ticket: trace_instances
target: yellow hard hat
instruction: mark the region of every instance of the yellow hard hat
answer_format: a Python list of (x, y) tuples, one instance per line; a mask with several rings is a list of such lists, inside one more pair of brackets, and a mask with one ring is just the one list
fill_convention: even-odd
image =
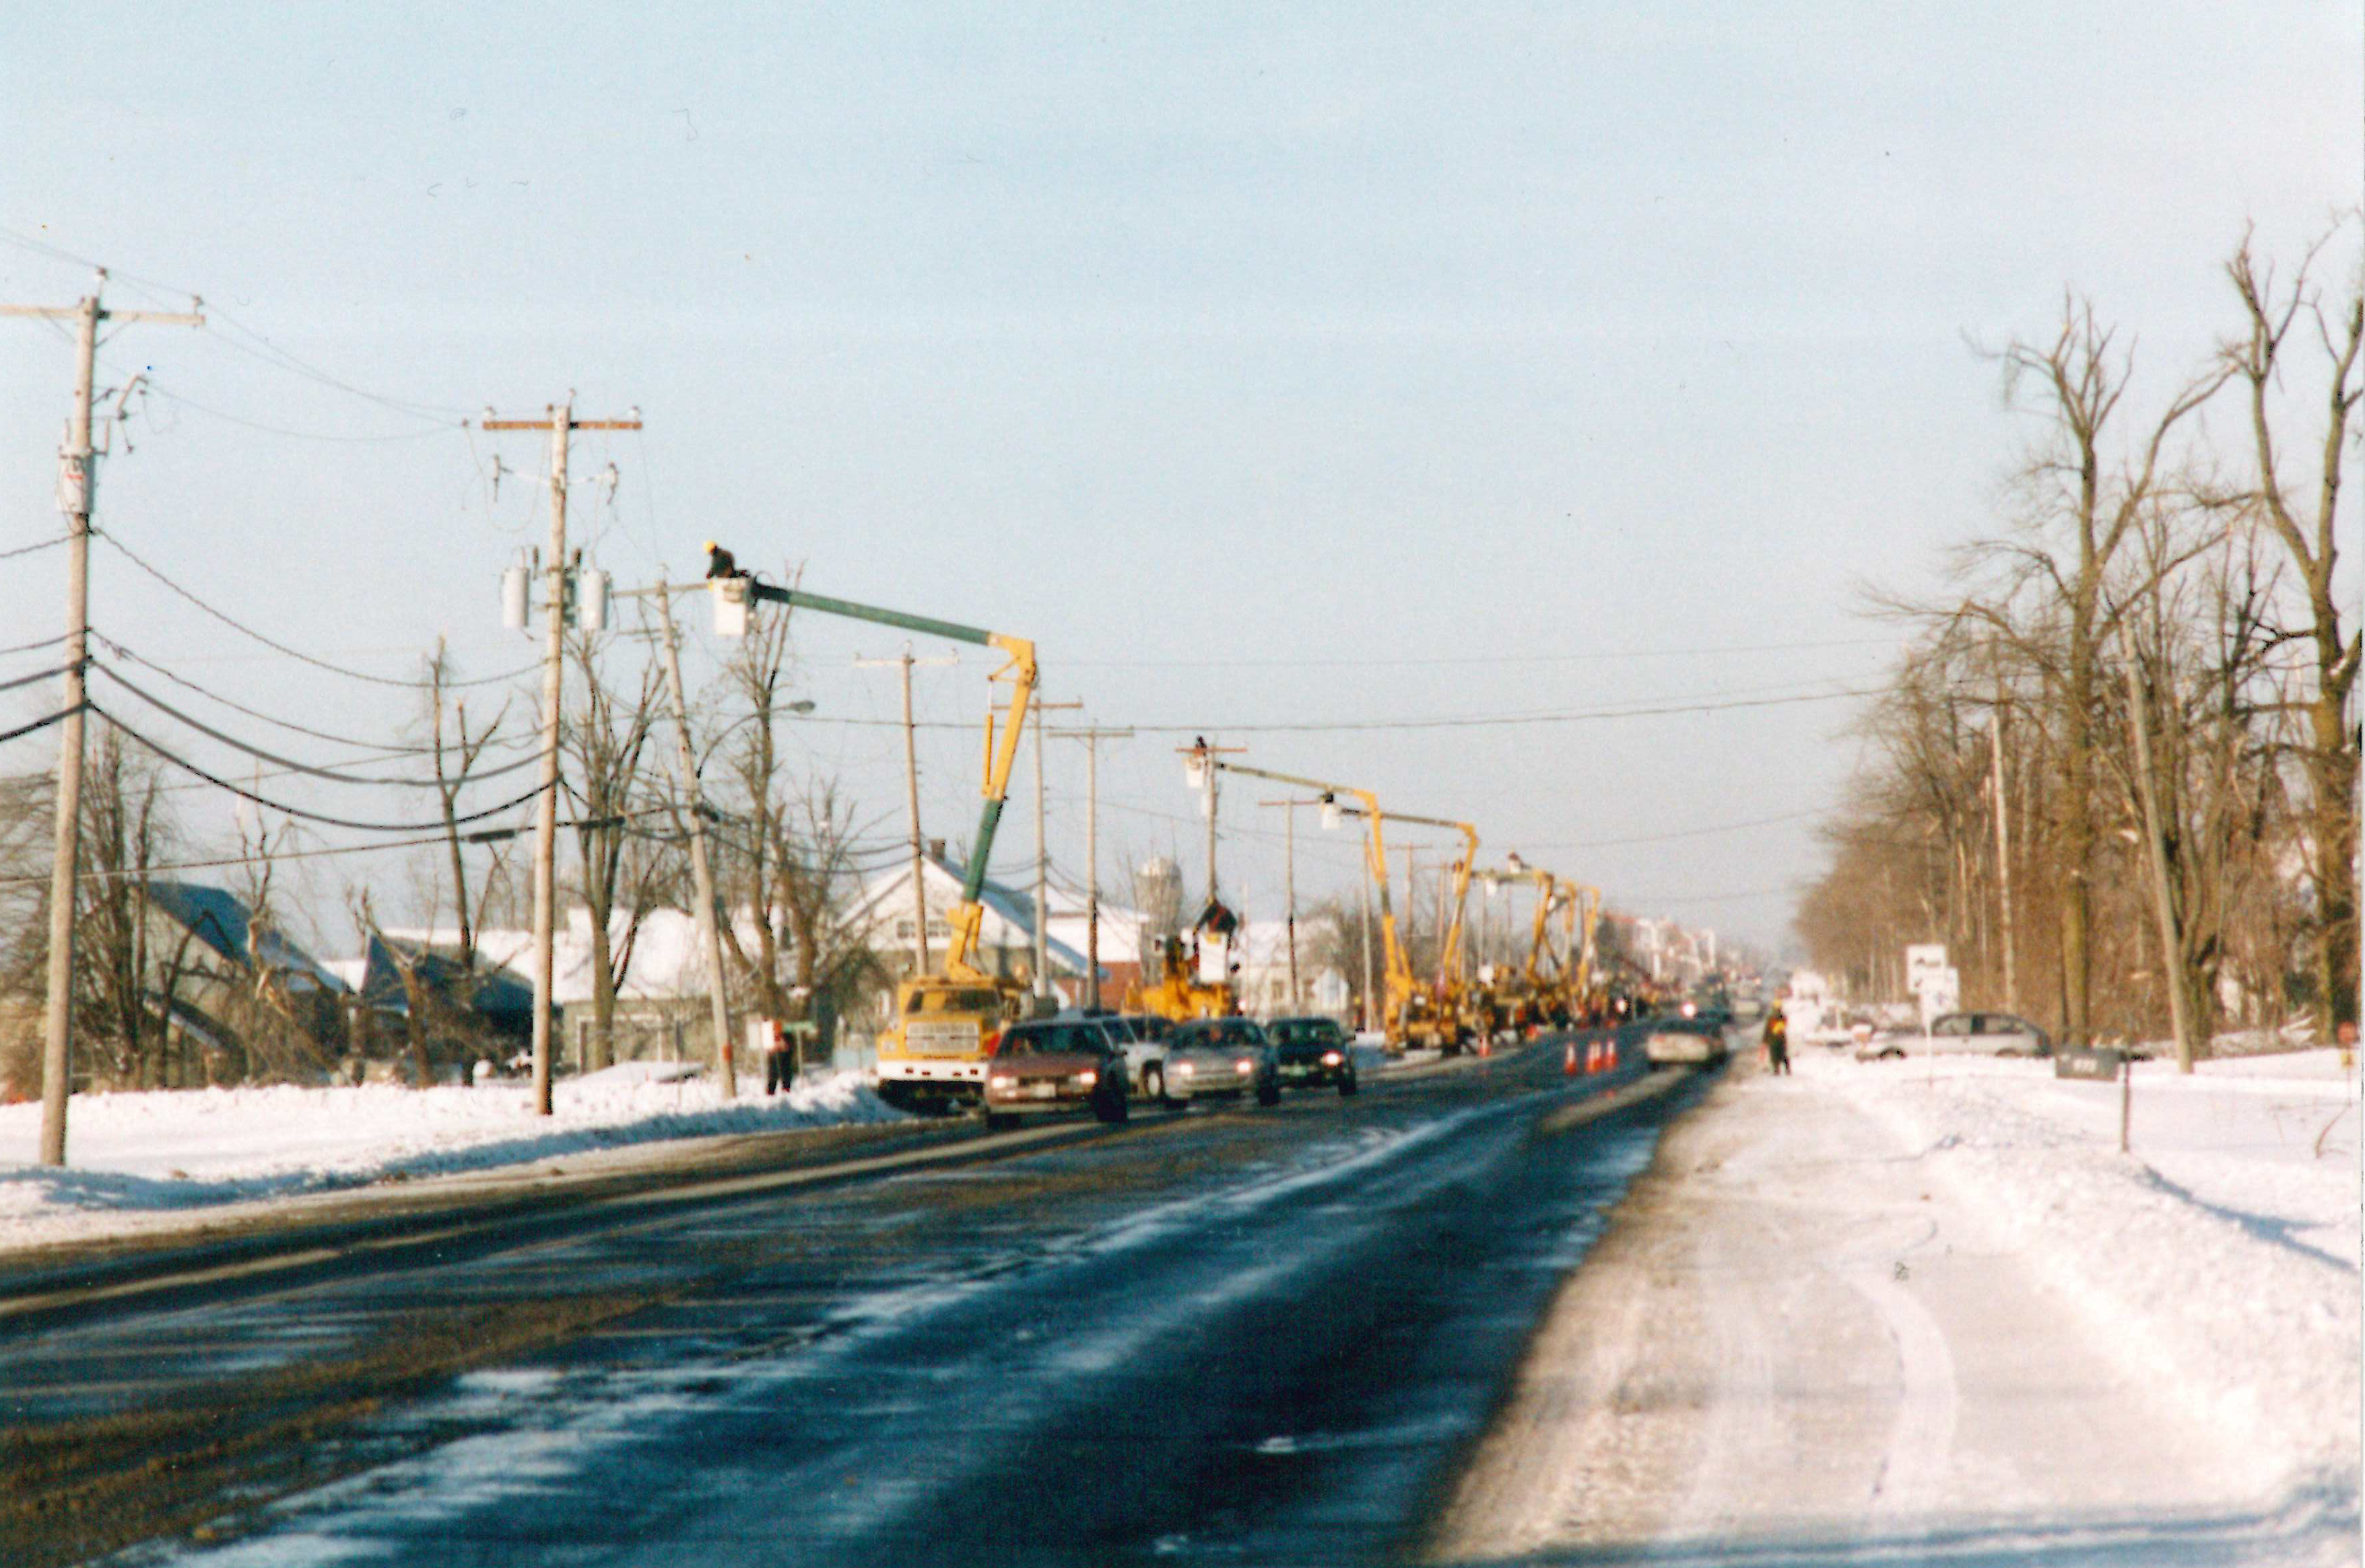
[(716, 551), (719, 547), (716, 542), (709, 540), (703, 543), (702, 548), (704, 552), (711, 554)]

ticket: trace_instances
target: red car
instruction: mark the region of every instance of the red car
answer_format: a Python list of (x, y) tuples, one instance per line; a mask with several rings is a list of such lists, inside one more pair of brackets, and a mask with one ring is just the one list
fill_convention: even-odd
[(1026, 1022), (1007, 1029), (988, 1067), (984, 1101), (986, 1125), (994, 1130), (1014, 1125), (1021, 1116), (1088, 1108), (1104, 1123), (1123, 1123), (1127, 1117), (1126, 1070), (1123, 1051), (1095, 1020), (1082, 1020)]

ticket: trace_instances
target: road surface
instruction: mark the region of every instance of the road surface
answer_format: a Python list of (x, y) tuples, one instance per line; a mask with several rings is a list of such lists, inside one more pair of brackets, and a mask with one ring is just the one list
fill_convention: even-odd
[(744, 1170), (700, 1187), (640, 1190), (371, 1241), (348, 1232), (190, 1262), (170, 1289), (148, 1289), (156, 1260), (81, 1282), (0, 1280), (10, 1562), (64, 1562), (135, 1542), (129, 1562), (476, 1563), (1375, 1562), (1415, 1551), (1516, 1370), (1531, 1329), (1693, 1089), (1640, 1095), (1641, 1067), (1571, 1081), (1548, 1047), (1261, 1110), (1140, 1117), (1122, 1130), (1080, 1125), (883, 1154), (922, 1162), (843, 1174)]

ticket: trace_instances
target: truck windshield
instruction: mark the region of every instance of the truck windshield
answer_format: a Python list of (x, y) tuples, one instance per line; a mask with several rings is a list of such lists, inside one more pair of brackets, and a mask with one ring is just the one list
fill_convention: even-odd
[(906, 1013), (912, 1014), (940, 1013), (983, 1014), (991, 1014), (999, 1011), (999, 996), (992, 990), (973, 989), (951, 990), (923, 989), (913, 992), (906, 1002)]

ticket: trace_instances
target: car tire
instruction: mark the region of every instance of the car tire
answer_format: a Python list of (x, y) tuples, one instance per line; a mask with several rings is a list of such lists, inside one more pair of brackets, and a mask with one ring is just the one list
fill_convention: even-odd
[(1129, 1114), (1128, 1098), (1121, 1092), (1096, 1096), (1093, 1102), (1093, 1110), (1097, 1119), (1104, 1124), (1120, 1125), (1126, 1121)]
[(1901, 1060), (1904, 1057), (1904, 1051), (1894, 1047), (1881, 1050), (1877, 1055), (1877, 1059), (1887, 1060)]
[(1343, 1097), (1354, 1095), (1359, 1092), (1359, 1082), (1355, 1074), (1351, 1071), (1341, 1076), (1339, 1085), (1339, 1093)]
[(1277, 1079), (1261, 1081), (1257, 1085), (1254, 1097), (1260, 1105), (1271, 1107), (1280, 1103), (1282, 1097), (1281, 1086)]
[(991, 1111), (986, 1111), (984, 1114), (984, 1125), (987, 1131), (997, 1132), (1010, 1129), (1016, 1125), (1017, 1117)]
[(1167, 1103), (1162, 1068), (1155, 1063), (1143, 1070), (1142, 1092), (1145, 1098), (1152, 1103), (1161, 1104)]

